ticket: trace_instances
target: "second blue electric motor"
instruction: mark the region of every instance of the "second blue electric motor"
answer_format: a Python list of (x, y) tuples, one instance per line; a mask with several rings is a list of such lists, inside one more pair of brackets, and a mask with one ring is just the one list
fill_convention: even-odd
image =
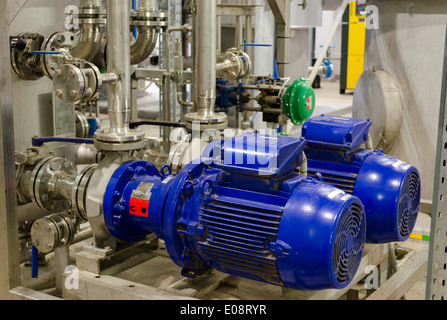
[(419, 173), (415, 167), (388, 155), (381, 150), (374, 151), (370, 147), (366, 149), (369, 139), (369, 131), (372, 124), (370, 120), (326, 116), (322, 115), (309, 120), (303, 125), (302, 134), (306, 141), (305, 150), (308, 162), (308, 173), (312, 176), (316, 174), (321, 175), (324, 181), (333, 185), (349, 194), (357, 196), (365, 206), (367, 221), (367, 243), (382, 243), (407, 240), (413, 231), (418, 216), (421, 196), (421, 181)]

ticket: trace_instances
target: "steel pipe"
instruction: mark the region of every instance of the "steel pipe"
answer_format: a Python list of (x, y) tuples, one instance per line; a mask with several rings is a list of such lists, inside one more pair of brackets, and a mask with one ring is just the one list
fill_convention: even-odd
[(138, 64), (147, 59), (153, 51), (155, 47), (157, 42), (158, 32), (153, 28), (145, 26), (138, 26), (138, 36), (137, 40), (131, 47), (131, 64), (133, 65)]
[[(130, 56), (131, 54), (131, 64), (134, 65), (140, 63), (149, 57), (149, 56), (153, 51), (155, 47), (157, 42), (158, 32), (155, 27), (143, 26), (138, 26), (138, 35), (137, 40), (131, 47)], [(137, 10), (151, 12), (159, 9), (158, 1), (154, 0), (139, 0), (139, 9)]]
[(108, 95), (109, 99), (108, 112), (110, 120), (110, 133), (126, 133), (128, 130), (128, 125), (130, 121), (131, 110), (130, 103), (131, 90), (130, 79), (130, 47), (122, 44), (130, 43), (129, 22), (130, 10), (128, 1), (116, 0), (107, 0), (108, 20), (108, 49), (107, 60), (108, 72), (118, 75), (118, 81), (108, 86)]
[(110, 143), (122, 143), (140, 141), (144, 138), (144, 133), (140, 131), (131, 131), (129, 127), (131, 116), (131, 70), (130, 45), (123, 45), (130, 43), (129, 19), (130, 15), (130, 4), (128, 1), (116, 0), (107, 0), (107, 25), (108, 33), (107, 56), (107, 72), (118, 76), (116, 81), (108, 85), (108, 114), (110, 122), (110, 128), (108, 133), (103, 131), (98, 131), (95, 137), (99, 141)]
[(205, 117), (212, 116), (214, 113), (214, 107), (216, 96), (216, 69), (215, 67), (217, 63), (216, 50), (217, 45), (216, 41), (217, 27), (215, 22), (217, 6), (216, 0), (197, 0), (197, 23), (199, 27), (195, 36), (197, 52), (195, 54), (199, 56), (202, 63), (198, 63), (197, 67), (197, 75), (196, 84), (198, 88), (198, 96), (195, 97), (196, 103), (199, 107), (198, 115)]
[(196, 12), (193, 16), (194, 22), (194, 81), (195, 85), (194, 96), (195, 113), (186, 114), (186, 121), (190, 129), (193, 123), (197, 122), (201, 124), (201, 130), (210, 127), (218, 129), (222, 129), (226, 128), (228, 123), (226, 115), (216, 114), (214, 110), (216, 98), (216, 79), (217, 73), (216, 69), (217, 59), (217, 25), (215, 20), (217, 15), (217, 0), (196, 0)]
[(101, 43), (102, 35), (99, 27), (93, 24), (81, 24), (80, 27), (80, 31), (78, 45), (69, 52), (73, 57), (90, 61), (95, 57), (101, 47)]
[[(71, 50), (70, 53), (73, 57), (90, 61), (95, 57), (99, 50), (101, 46), (101, 42), (102, 36), (100, 28), (98, 24), (94, 23), (84, 23), (80, 21), (80, 30), (79, 39), (76, 47)], [(101, 9), (103, 6), (103, 0), (81, 0), (80, 5), (80, 9)]]

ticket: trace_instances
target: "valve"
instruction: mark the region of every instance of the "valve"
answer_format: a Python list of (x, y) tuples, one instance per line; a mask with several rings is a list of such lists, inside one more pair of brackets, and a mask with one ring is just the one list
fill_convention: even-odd
[(285, 113), (289, 118), (295, 125), (300, 125), (311, 117), (315, 109), (315, 93), (311, 85), (309, 85), (305, 79), (300, 79), (295, 81), (293, 85), (288, 88), (285, 93), (283, 99), (283, 108)]

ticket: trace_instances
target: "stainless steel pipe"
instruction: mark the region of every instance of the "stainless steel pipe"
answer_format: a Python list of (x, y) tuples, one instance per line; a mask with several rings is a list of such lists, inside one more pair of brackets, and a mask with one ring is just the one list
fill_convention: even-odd
[(196, 0), (196, 13), (193, 17), (194, 21), (194, 80), (195, 85), (194, 96), (194, 101), (196, 113), (186, 114), (187, 127), (192, 128), (191, 123), (200, 122), (204, 130), (209, 126), (218, 129), (225, 129), (228, 123), (226, 115), (216, 114), (214, 110), (216, 98), (216, 85), (217, 43), (217, 26), (216, 22), (217, 12), (217, 0)]
[[(149, 57), (149, 56), (153, 51), (156, 45), (158, 37), (158, 33), (156, 28), (147, 26), (138, 26), (138, 36), (137, 40), (131, 47), (131, 64), (134, 65), (140, 63)], [(151, 12), (159, 10), (159, 6), (158, 1), (154, 0), (139, 0), (138, 6), (140, 11), (144, 11)]]
[(69, 52), (73, 57), (90, 61), (95, 57), (99, 50), (101, 46), (101, 41), (102, 37), (101, 32), (99, 27), (94, 24), (82, 24), (80, 27), (80, 33), (78, 42), (76, 46)]
[(107, 0), (108, 22), (107, 68), (109, 73), (115, 73), (118, 77), (118, 81), (108, 86), (108, 94), (109, 100), (108, 111), (110, 122), (110, 133), (120, 134), (125, 133), (129, 130), (129, 126), (131, 111), (131, 86), (130, 79), (131, 75), (130, 68), (130, 46), (126, 45), (130, 43), (129, 21), (130, 13), (130, 5), (129, 1), (115, 0)]
[(140, 131), (131, 131), (129, 127), (131, 116), (131, 71), (130, 44), (130, 32), (129, 28), (130, 6), (130, 1), (114, 0), (107, 0), (107, 25), (108, 33), (107, 56), (107, 69), (108, 73), (117, 75), (117, 80), (108, 85), (108, 113), (110, 124), (109, 132), (99, 131), (95, 136), (98, 141), (116, 143), (120, 143), (140, 141), (144, 138), (144, 134)]
[(197, 0), (197, 19), (198, 29), (194, 39), (197, 43), (196, 47), (197, 51), (196, 53), (199, 57), (199, 62), (197, 66), (197, 75), (196, 84), (198, 88), (197, 97), (195, 97), (196, 103), (199, 107), (198, 115), (205, 117), (212, 116), (214, 113), (214, 106), (216, 98), (216, 69), (217, 59), (216, 55), (217, 39), (216, 40), (217, 30), (216, 20), (217, 0)]
[[(98, 23), (80, 23), (80, 30), (79, 39), (76, 47), (71, 50), (70, 53), (73, 57), (90, 61), (95, 57), (99, 50), (101, 46), (101, 42), (102, 36), (100, 28)], [(93, 9), (100, 10), (103, 6), (103, 0), (80, 0), (80, 9)]]
[(155, 48), (157, 42), (158, 32), (153, 27), (139, 26), (138, 29), (138, 36), (137, 40), (131, 47), (131, 64), (133, 65), (138, 64), (142, 62), (148, 58)]

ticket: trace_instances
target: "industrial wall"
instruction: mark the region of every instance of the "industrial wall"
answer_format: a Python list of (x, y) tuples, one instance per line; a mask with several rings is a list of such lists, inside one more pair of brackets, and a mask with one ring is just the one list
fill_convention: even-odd
[[(447, 13), (447, 2), (441, 0), (427, 1), (420, 0), (411, 2), (400, 0), (393, 1), (379, 0), (370, 0), (367, 5), (375, 5), (379, 10), (379, 29), (367, 29), (365, 71), (385, 70), (397, 85), (402, 103), (403, 110), (401, 116), (402, 122), (399, 133), (394, 144), (388, 152), (393, 156), (398, 158), (419, 168), (423, 184), (422, 199), (432, 200), (434, 170), (436, 153), (438, 121), (440, 106), (441, 89)], [(369, 113), (372, 115), (380, 110), (379, 101), (371, 98), (368, 102)], [(368, 88), (356, 88), (356, 93), (368, 92)], [(354, 113), (357, 106), (354, 98)], [(375, 126), (384, 125), (376, 122)]]

